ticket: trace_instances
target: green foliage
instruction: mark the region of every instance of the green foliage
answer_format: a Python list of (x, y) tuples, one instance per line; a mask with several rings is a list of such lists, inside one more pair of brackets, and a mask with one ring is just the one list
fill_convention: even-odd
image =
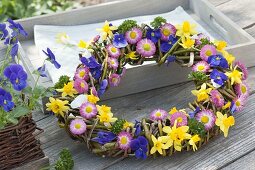
[(207, 75), (205, 73), (201, 72), (192, 72), (188, 75), (188, 79), (189, 79), (202, 82), (206, 82), (208, 79)]
[(211, 42), (209, 42), (211, 41), (206, 38), (203, 38), (199, 41), (201, 41), (201, 43), (198, 47), (200, 50), (203, 46), (208, 45), (215, 45)]
[(64, 87), (64, 85), (68, 83), (69, 81), (70, 83), (70, 77), (69, 77), (65, 75), (64, 75), (60, 77), (59, 80), (54, 86), (55, 89), (60, 89)]
[(125, 20), (120, 26), (119, 24), (118, 31), (120, 33), (124, 33), (132, 29), (133, 28), (138, 26), (137, 23), (137, 21), (133, 20)]
[(154, 29), (160, 28), (159, 27), (167, 22), (168, 21), (164, 18), (159, 16), (155, 18), (154, 19), (150, 24)]
[(111, 131), (116, 134), (118, 134), (123, 130), (123, 126), (126, 121), (122, 119), (118, 119), (117, 122), (116, 120), (112, 126)]
[(72, 156), (70, 152), (67, 148), (64, 148), (60, 153), (60, 157), (57, 162), (56, 162), (54, 167), (55, 169), (56, 170), (72, 170), (74, 166), (74, 162)]
[(70, 0), (1, 0), (0, 3), (0, 22), (4, 21), (8, 18), (17, 19), (30, 17), (38, 15), (47, 14), (60, 11), (65, 11), (65, 10), (73, 8), (74, 6), (78, 6), (78, 3), (76, 3)]
[(201, 137), (205, 137), (206, 133), (203, 123), (199, 122), (194, 118), (190, 119), (188, 121), (189, 130), (194, 134), (197, 134)]

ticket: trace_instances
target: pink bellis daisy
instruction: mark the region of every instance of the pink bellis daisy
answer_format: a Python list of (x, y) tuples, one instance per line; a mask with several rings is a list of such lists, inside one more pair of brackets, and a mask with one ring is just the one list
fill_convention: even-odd
[(132, 137), (130, 133), (123, 131), (119, 133), (117, 138), (117, 142), (120, 149), (125, 150), (129, 149), (130, 148), (131, 140), (132, 142)]
[(214, 127), (216, 119), (216, 117), (214, 113), (210, 110), (207, 110), (205, 109), (201, 111), (196, 114), (195, 118), (200, 122), (204, 124), (205, 127), (205, 131), (206, 129), (207, 131)]
[(150, 119), (154, 121), (160, 120), (164, 120), (167, 116), (168, 115), (167, 111), (161, 109), (157, 109), (153, 111), (152, 111), (150, 115)]
[(119, 74), (113, 73), (115, 74), (111, 74), (109, 77), (109, 82), (110, 86), (115, 87), (119, 85), (121, 76)]
[(118, 68), (118, 64), (119, 64), (117, 59), (115, 58), (109, 57), (108, 60), (108, 65), (110, 68), (117, 69)]
[(236, 67), (239, 68), (242, 73), (242, 80), (246, 80), (248, 76), (248, 70), (242, 62), (238, 61), (236, 62), (235, 62), (234, 66), (238, 66)]
[(216, 48), (212, 45), (206, 45), (202, 47), (200, 52), (200, 56), (202, 60), (207, 61), (209, 56), (214, 55), (218, 54), (217, 53)]
[(236, 107), (236, 111), (240, 112), (241, 111), (244, 109), (244, 106), (246, 102), (247, 98), (246, 97), (241, 95), (241, 96), (238, 97), (234, 99), (234, 103)]
[(82, 79), (86, 81), (89, 79), (89, 68), (85, 67), (81, 67), (77, 69), (75, 75), (75, 79)]
[(210, 93), (210, 98), (215, 107), (220, 108), (224, 106), (224, 99), (220, 92), (217, 90), (212, 90)]
[(111, 44), (109, 44), (109, 46), (108, 44), (106, 48), (109, 55), (114, 58), (118, 58), (119, 57), (121, 53), (119, 48), (117, 48)]
[(207, 62), (203, 61), (201, 61), (199, 62), (194, 65), (193, 64), (192, 71), (197, 72), (197, 71), (200, 72), (204, 72), (204, 73), (208, 72), (209, 68), (210, 70), (210, 66)]
[(90, 119), (96, 116), (97, 112), (97, 110), (96, 105), (89, 102), (87, 102), (83, 103), (80, 107), (80, 115), (86, 119)]
[(144, 57), (149, 57), (155, 54), (156, 50), (156, 47), (154, 43), (149, 39), (146, 38), (141, 40), (137, 43), (136, 49), (137, 53), (138, 53)]
[(161, 36), (161, 40), (166, 41), (170, 40), (169, 39), (170, 34), (171, 35), (175, 36), (176, 32), (176, 28), (171, 24), (170, 23), (166, 23), (160, 27)]
[(88, 91), (88, 85), (86, 81), (82, 79), (75, 79), (74, 84), (74, 86), (75, 90), (80, 94), (89, 92)]
[(170, 120), (171, 126), (174, 126), (176, 120), (177, 122), (176, 127), (185, 126), (186, 126), (188, 122), (187, 120), (187, 116), (185, 115), (186, 114), (180, 111), (179, 111), (177, 112), (176, 112), (170, 116)]
[(86, 123), (81, 119), (76, 119), (72, 120), (69, 126), (71, 133), (75, 135), (79, 135), (83, 134), (86, 130)]
[(238, 96), (248, 97), (249, 95), (249, 87), (246, 82), (243, 82), (239, 84), (236, 84), (234, 88), (236, 93), (237, 93)]
[(135, 44), (142, 39), (142, 30), (138, 28), (133, 28), (132, 30), (128, 31), (125, 33), (125, 37), (128, 43), (131, 44)]

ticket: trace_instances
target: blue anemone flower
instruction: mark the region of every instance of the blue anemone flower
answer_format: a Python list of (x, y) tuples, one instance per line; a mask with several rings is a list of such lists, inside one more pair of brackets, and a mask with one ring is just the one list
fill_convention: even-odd
[(216, 83), (217, 84), (216, 87), (220, 86), (221, 87), (227, 79), (227, 77), (224, 73), (219, 71), (216, 69), (215, 69), (211, 72), (210, 77), (212, 81), (214, 86), (215, 86), (214, 84)]
[(159, 29), (154, 30), (152, 29), (148, 29), (146, 33), (146, 38), (150, 39), (152, 42), (157, 43), (158, 41), (161, 37), (161, 33)]
[(139, 136), (141, 132), (141, 122), (136, 120), (135, 121), (135, 125), (134, 126), (135, 130), (134, 134), (136, 135), (134, 136)]
[(24, 71), (22, 66), (18, 64), (13, 64), (5, 68), (4, 73), (5, 76), (9, 79), (12, 84), (14, 89), (18, 91), (20, 91), (24, 89), (27, 85), (27, 81), (26, 83), (27, 77), (27, 73)]
[(16, 36), (20, 34), (24, 36), (27, 36), (28, 35), (26, 31), (24, 29), (21, 24), (15, 22), (11, 19), (10, 18), (6, 21), (8, 21), (10, 25), (9, 24), (9, 28), (13, 30), (12, 35), (12, 36)]
[(177, 41), (178, 40), (175, 36), (171, 35), (169, 37), (169, 41), (163, 41), (161, 42), (160, 51), (164, 52), (168, 52)]
[(145, 159), (147, 158), (147, 154), (146, 154), (148, 150), (147, 148), (148, 142), (148, 141), (144, 136), (140, 136), (136, 139), (132, 140), (130, 146), (131, 150), (135, 152), (135, 153), (136, 158), (140, 159), (139, 158)]
[(44, 63), (43, 66), (39, 67), (37, 70), (39, 73), (41, 77), (47, 77), (46, 70), (46, 66)]
[(1, 40), (5, 39), (8, 35), (8, 32), (6, 28), (6, 24), (1, 24), (0, 22), (0, 40)]
[(82, 57), (80, 59), (83, 64), (88, 67), (93, 77), (98, 80), (101, 76), (101, 71), (102, 65), (98, 63), (94, 57), (92, 56), (88, 58)]
[(14, 106), (14, 102), (12, 101), (12, 97), (10, 93), (1, 88), (0, 89), (0, 106), (4, 108), (3, 109), (7, 112), (11, 111)]
[(197, 113), (201, 110), (200, 109), (199, 107), (195, 107), (197, 108), (193, 111), (188, 113), (190, 117), (190, 118), (194, 118), (196, 114)]
[(99, 131), (97, 134), (97, 137), (96, 137), (92, 139), (91, 140), (98, 143), (103, 145), (114, 140), (115, 138), (116, 140), (116, 135), (114, 133), (110, 132)]
[(236, 106), (234, 101), (231, 102), (230, 111), (232, 114), (236, 112), (237, 110), (236, 111)]
[(98, 94), (99, 97), (105, 93), (103, 92), (105, 92), (108, 85), (108, 81), (109, 80), (105, 79), (101, 81), (103, 82), (100, 83), (100, 87), (98, 91), (97, 90)]
[(208, 57), (208, 61), (207, 61), (210, 65), (212, 67), (217, 67), (228, 68), (228, 64), (227, 60), (221, 55), (219, 54), (217, 55), (210, 55), (212, 56)]
[(58, 70), (61, 66), (56, 60), (55, 56), (52, 51), (48, 48), (47, 47), (47, 52), (43, 50), (42, 50), (46, 56), (48, 56), (47, 60), (51, 62), (53, 65), (54, 63), (54, 65)]
[(117, 48), (122, 48), (127, 46), (128, 44), (127, 40), (125, 38), (124, 34), (114, 34), (113, 41), (112, 43), (114, 47), (115, 46)]

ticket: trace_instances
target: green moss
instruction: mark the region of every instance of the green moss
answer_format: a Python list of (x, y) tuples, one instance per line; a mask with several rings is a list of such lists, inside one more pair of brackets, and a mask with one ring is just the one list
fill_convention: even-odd
[(205, 73), (201, 72), (191, 72), (188, 76), (189, 79), (202, 82), (206, 82), (208, 79), (207, 75)]
[(54, 168), (57, 170), (72, 170), (74, 166), (74, 162), (71, 154), (69, 150), (65, 148), (60, 152), (60, 157), (56, 163), (55, 164)]
[(188, 121), (189, 130), (194, 134), (197, 134), (201, 137), (205, 137), (206, 133), (205, 128), (203, 123), (199, 122), (194, 118), (190, 119)]
[(123, 34), (128, 31), (135, 27), (138, 27), (137, 22), (138, 21), (132, 20), (125, 20), (120, 26), (119, 24), (118, 31), (118, 32)]
[(69, 81), (70, 83), (70, 77), (69, 77), (65, 75), (64, 75), (60, 77), (59, 80), (54, 86), (55, 89), (60, 89), (64, 87), (64, 85), (68, 83)]
[(112, 126), (111, 131), (116, 134), (118, 134), (123, 130), (123, 126), (126, 121), (122, 119), (119, 119), (116, 121), (115, 122)]
[(165, 18), (159, 16), (155, 18), (154, 19), (150, 24), (154, 29), (160, 28), (159, 27), (167, 22)]

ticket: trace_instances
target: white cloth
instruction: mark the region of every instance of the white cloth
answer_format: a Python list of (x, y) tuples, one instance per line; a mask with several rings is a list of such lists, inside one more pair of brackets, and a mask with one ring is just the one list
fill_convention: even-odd
[[(53, 82), (56, 83), (61, 75), (67, 75), (73, 77), (76, 67), (80, 63), (78, 55), (79, 51), (78, 48), (74, 49), (72, 48), (68, 48), (61, 44), (56, 43), (55, 38), (57, 33), (65, 32), (69, 35), (72, 41), (78, 42), (82, 39), (86, 41), (90, 40), (95, 36), (99, 34), (99, 32), (95, 30), (102, 27), (103, 23), (96, 23), (94, 24), (81, 25), (73, 26), (59, 26), (37, 25), (34, 27), (34, 31), (35, 43), (38, 48), (40, 52), (40, 57), (45, 58), (46, 56), (42, 53), (42, 49), (46, 49), (48, 46), (52, 50), (56, 57), (56, 60), (61, 64), (61, 68), (58, 70), (51, 64), (47, 62), (46, 67), (49, 75)], [(214, 38), (198, 23), (181, 7), (177, 7), (176, 9), (170, 12), (165, 13), (161, 14), (141, 16), (128, 18), (129, 19), (136, 20), (139, 24), (144, 23), (149, 24), (156, 16), (161, 16), (167, 19), (167, 21), (174, 25), (179, 24), (186, 20), (192, 23), (197, 24), (196, 31), (204, 33), (210, 37)], [(127, 18), (119, 20), (109, 21), (109, 22), (117, 26)], [(214, 33), (210, 32), (212, 35)]]

